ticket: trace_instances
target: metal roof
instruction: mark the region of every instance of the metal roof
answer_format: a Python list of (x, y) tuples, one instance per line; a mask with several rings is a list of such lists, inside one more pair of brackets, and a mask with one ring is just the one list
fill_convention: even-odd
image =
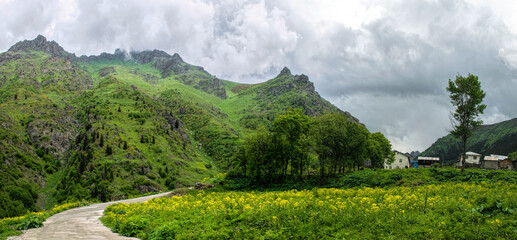
[(487, 161), (497, 161), (499, 160), (498, 156), (485, 156), (484, 160)]
[(482, 155), (474, 152), (469, 152), (471, 151), (467, 152), (466, 151), (466, 155), (471, 155), (480, 156)]

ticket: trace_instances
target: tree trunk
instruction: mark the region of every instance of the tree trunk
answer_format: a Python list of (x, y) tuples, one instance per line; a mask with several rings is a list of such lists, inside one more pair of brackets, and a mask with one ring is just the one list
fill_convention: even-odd
[(466, 145), (467, 137), (464, 135), (462, 138), (462, 152), (460, 162), (461, 160), (461, 173), (463, 174), (465, 169), (466, 157)]

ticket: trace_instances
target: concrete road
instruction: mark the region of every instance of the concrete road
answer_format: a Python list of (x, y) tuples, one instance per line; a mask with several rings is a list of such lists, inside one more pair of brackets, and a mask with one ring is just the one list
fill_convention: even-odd
[(103, 212), (107, 206), (116, 203), (128, 203), (143, 202), (153, 198), (164, 196), (169, 193), (161, 193), (155, 195), (106, 203), (94, 204), (89, 206), (76, 208), (56, 214), (45, 221), (43, 227), (28, 230), (22, 235), (8, 238), (8, 240), (28, 240), (39, 239), (59, 240), (88, 239), (96, 240), (107, 239), (111, 240), (128, 239), (137, 239), (133, 238), (124, 237), (110, 231), (111, 230), (103, 225), (99, 219), (103, 214)]

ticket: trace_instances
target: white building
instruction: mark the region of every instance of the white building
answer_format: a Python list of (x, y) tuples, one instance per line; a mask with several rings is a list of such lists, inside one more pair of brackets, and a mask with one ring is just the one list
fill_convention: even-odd
[(384, 163), (384, 169), (402, 169), (409, 168), (410, 166), (410, 157), (407, 155), (403, 153), (396, 151), (394, 151), (395, 155), (395, 160), (394, 162), (390, 164)]
[[(465, 163), (468, 165), (480, 165), (481, 163), (481, 161), (482, 155), (474, 152), (466, 152), (466, 158)], [(460, 160), (457, 166), (461, 167), (462, 165), (462, 160), (463, 158), (460, 154)]]

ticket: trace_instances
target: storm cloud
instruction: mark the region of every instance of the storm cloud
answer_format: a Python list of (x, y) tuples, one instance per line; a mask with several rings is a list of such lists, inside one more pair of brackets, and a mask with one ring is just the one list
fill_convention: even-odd
[(478, 75), (487, 94), (485, 102), (488, 106), (482, 118), (488, 124), (516, 117), (517, 110), (513, 105), (517, 100), (517, 18), (513, 16), (517, 9), (517, 4), (512, 1), (444, 0), (401, 1), (363, 1), (255, 0), (244, 1), (236, 0), (172, 0), (140, 1), (136, 0), (112, 1), (91, 0), (77, 1), (53, 0), (30, 0), (26, 1), (0, 0), (0, 50), (5, 51), (17, 41), (34, 38), (39, 34), (56, 41), (68, 51), (81, 55), (95, 55), (117, 49), (136, 50), (159, 49), (172, 53), (179, 53), (187, 62), (202, 66), (215, 76), (239, 82), (254, 83), (273, 78), (285, 65), (295, 73), (308, 75), (321, 95), (340, 108), (353, 114), (372, 131), (382, 131), (392, 142), (395, 149), (402, 151), (423, 150), (451, 128), (448, 116), (452, 108), (445, 90), (448, 79), (454, 79), (457, 74), (466, 75), (470, 73)]

